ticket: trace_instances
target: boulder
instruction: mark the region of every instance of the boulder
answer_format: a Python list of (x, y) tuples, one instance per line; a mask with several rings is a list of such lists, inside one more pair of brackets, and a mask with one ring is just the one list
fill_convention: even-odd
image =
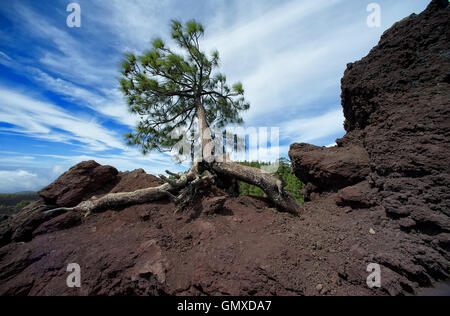
[(379, 202), (393, 218), (398, 219), (410, 216), (421, 227), (428, 227), (421, 231), (435, 234), (448, 230), (450, 202), (450, 108), (448, 105), (450, 98), (450, 31), (448, 27), (450, 16), (448, 1), (434, 0), (420, 16), (414, 14), (400, 22), (384, 33), (379, 43), (368, 56), (357, 62), (348, 65), (342, 80), (342, 101), (345, 117), (346, 139), (356, 133), (364, 135), (362, 141), (370, 157), (371, 175), (371, 184), (380, 191)]
[(95, 195), (109, 192), (113, 186), (117, 183), (117, 178), (118, 170), (110, 166), (103, 166), (94, 161), (86, 161), (78, 164), (62, 175), (53, 183), (39, 191), (38, 193), (44, 200), (46, 204), (55, 205), (61, 207), (70, 207), (78, 205), (82, 201), (87, 199)]
[[(359, 61), (348, 64), (341, 82), (342, 93), (341, 98), (345, 119), (344, 127), (347, 133), (342, 139), (337, 140), (337, 147), (325, 148), (304, 144), (291, 145), (290, 155), (294, 172), (302, 181), (309, 182), (305, 189), (306, 193), (341, 190), (335, 197), (339, 206), (368, 207), (372, 210), (382, 210), (386, 218), (385, 225), (399, 229), (407, 235), (408, 242), (373, 260), (422, 285), (429, 283), (432, 278), (447, 278), (450, 264), (446, 252), (448, 248), (444, 240), (450, 231), (450, 32), (448, 25), (450, 18), (450, 8), (447, 0), (433, 0), (424, 12), (418, 15), (414, 14), (395, 24), (383, 34), (377, 46), (372, 49), (368, 55)], [(369, 186), (377, 194), (365, 195)], [(419, 249), (418, 244), (423, 244), (425, 249)]]
[(42, 224), (53, 219), (64, 213), (64, 211), (62, 211), (47, 213), (44, 211), (47, 209), (38, 209), (36, 210), (25, 210), (19, 213), (11, 219), (9, 224), (11, 229), (12, 235), (11, 239), (15, 242), (26, 242), (31, 240), (33, 236), (33, 232)]
[(129, 192), (150, 187), (154, 187), (158, 186), (162, 184), (160, 179), (153, 175), (148, 174), (142, 169), (138, 169), (130, 172), (120, 172), (118, 176), (118, 182), (110, 192), (111, 193), (125, 192)]
[(360, 182), (366, 178), (370, 173), (369, 164), (369, 157), (366, 151), (362, 146), (354, 145), (343, 147), (335, 147), (331, 148), (319, 147), (308, 144), (292, 144), (289, 153), (292, 163), (292, 167), (294, 172), (299, 179), (306, 183), (311, 183), (308, 187), (312, 191), (335, 191)]
[[(304, 190), (307, 195), (313, 192), (336, 191), (363, 181), (366, 177), (372, 187), (379, 192), (375, 201), (385, 208), (387, 215), (396, 220), (410, 216), (417, 223), (417, 227), (428, 227), (420, 231), (436, 234), (448, 231), (450, 200), (450, 109), (448, 102), (450, 98), (450, 32), (448, 25), (450, 10), (446, 0), (433, 0), (421, 15), (414, 14), (397, 23), (383, 34), (378, 45), (364, 58), (348, 65), (341, 82), (342, 90), (341, 98), (345, 119), (346, 136), (337, 141), (338, 147), (326, 148), (305, 144), (295, 144), (291, 146), (290, 155), (294, 172), (303, 181), (309, 183)], [(337, 198), (340, 204), (352, 203), (344, 199), (357, 199), (357, 188), (350, 188), (340, 192)]]
[(27, 206), (12, 218), (0, 221), (0, 246), (5, 245), (12, 241), (17, 242), (28, 242), (36, 236), (70, 228), (81, 224), (81, 215), (73, 212), (63, 213), (64, 211), (48, 213), (44, 213), (48, 210), (59, 207), (69, 207), (74, 206), (84, 200), (107, 193), (128, 192), (150, 187), (158, 186), (160, 182), (159, 178), (147, 174), (141, 169), (130, 172), (119, 173), (114, 167), (100, 165), (94, 161), (87, 161), (74, 166), (60, 177), (56, 181), (39, 192), (42, 199)]
[(339, 191), (336, 197), (336, 204), (342, 207), (349, 206), (356, 209), (365, 209), (375, 205), (373, 198), (373, 193), (368, 182), (364, 181), (354, 186), (347, 187)]

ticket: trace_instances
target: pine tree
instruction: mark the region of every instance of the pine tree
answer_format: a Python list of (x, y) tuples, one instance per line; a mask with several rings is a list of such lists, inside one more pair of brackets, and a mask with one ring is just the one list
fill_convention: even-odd
[(219, 54), (216, 50), (209, 56), (200, 50), (199, 40), (204, 36), (204, 29), (202, 25), (194, 20), (188, 22), (183, 25), (180, 21), (172, 20), (171, 25), (171, 36), (181, 52), (176, 52), (169, 47), (159, 38), (153, 39), (152, 48), (141, 56), (127, 54), (122, 65), (122, 77), (120, 81), (121, 87), (127, 99), (130, 111), (142, 117), (134, 132), (126, 135), (129, 144), (139, 146), (144, 154), (155, 149), (161, 151), (170, 151), (180, 139), (172, 139), (172, 131), (177, 128), (184, 128), (189, 131), (197, 121), (197, 134), (202, 136), (202, 146), (204, 150), (208, 141), (207, 130), (212, 126), (222, 128), (230, 123), (242, 123), (241, 112), (249, 109), (249, 105), (244, 98), (244, 90), (241, 83), (237, 83), (231, 86), (227, 84), (226, 76), (215, 71), (219, 64)]
[(249, 109), (249, 105), (244, 98), (244, 90), (241, 83), (237, 83), (230, 87), (225, 76), (215, 71), (219, 64), (219, 55), (217, 51), (208, 56), (200, 50), (199, 41), (204, 34), (203, 26), (194, 20), (183, 24), (173, 19), (171, 26), (171, 36), (181, 52), (176, 52), (169, 47), (159, 38), (153, 40), (151, 49), (140, 57), (128, 53), (122, 65), (120, 84), (128, 102), (129, 110), (140, 116), (140, 120), (134, 132), (126, 135), (129, 145), (138, 145), (144, 154), (152, 150), (171, 151), (180, 139), (172, 138), (172, 132), (184, 128), (184, 134), (191, 134), (195, 126), (200, 139), (202, 156), (195, 160), (188, 172), (177, 174), (166, 171), (171, 177), (159, 176), (165, 184), (131, 192), (110, 193), (101, 197), (85, 201), (72, 208), (59, 208), (50, 211), (72, 211), (93, 212), (113, 206), (117, 208), (123, 206), (146, 203), (169, 197), (177, 206), (177, 211), (190, 204), (196, 197), (199, 186), (208, 187), (221, 181), (217, 178), (235, 183), (239, 180), (258, 187), (258, 191), (249, 187), (248, 192), (259, 194), (263, 190), (279, 209), (297, 215), (300, 208), (298, 201), (285, 191), (281, 180), (258, 169), (237, 164), (216, 153), (212, 146), (208, 146), (216, 135), (211, 135), (210, 127), (222, 128), (231, 123), (242, 123), (241, 112)]

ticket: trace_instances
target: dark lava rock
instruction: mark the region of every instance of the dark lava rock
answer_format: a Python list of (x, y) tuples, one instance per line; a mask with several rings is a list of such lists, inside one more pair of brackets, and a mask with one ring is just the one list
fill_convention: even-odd
[(263, 209), (266, 207), (267, 207), (268, 200), (262, 197), (254, 197), (246, 196), (243, 196), (239, 197), (239, 202), (244, 205), (251, 208), (258, 209), (258, 210)]
[(374, 193), (370, 187), (369, 182), (365, 181), (353, 186), (347, 187), (339, 191), (336, 197), (336, 204), (342, 207), (349, 206), (353, 208), (365, 209), (375, 205), (373, 198)]
[(45, 201), (48, 204), (56, 205), (62, 207), (70, 207), (78, 205), (82, 201), (87, 199), (94, 195), (108, 192), (117, 182), (117, 178), (118, 170), (110, 166), (102, 166), (94, 161), (85, 161), (75, 166), (58, 178), (55, 182), (39, 191), (38, 193)]
[(120, 172), (118, 176), (119, 179), (118, 182), (110, 192), (110, 193), (127, 192), (146, 188), (150, 187), (154, 187), (158, 186), (162, 184), (160, 179), (153, 175), (148, 174), (142, 169), (138, 169), (130, 172)]
[[(374, 202), (385, 211), (386, 216), (405, 233), (409, 233), (408, 240), (402, 247), (408, 249), (407, 253), (402, 253), (402, 260), (415, 262), (408, 271), (408, 263), (400, 264), (399, 254), (386, 252), (380, 263), (422, 285), (429, 283), (430, 276), (444, 278), (449, 276), (449, 258), (438, 238), (450, 232), (450, 31), (450, 9), (447, 0), (433, 0), (421, 15), (414, 14), (394, 25), (384, 33), (378, 45), (372, 49), (368, 56), (357, 62), (349, 64), (342, 79), (342, 105), (344, 110), (346, 135), (337, 141), (338, 147), (330, 148), (320, 148), (304, 144), (293, 144), (290, 153), (295, 174), (305, 182), (310, 182), (305, 193), (328, 191), (343, 188), (336, 197), (336, 202), (342, 206), (355, 204), (359, 207), (368, 207)], [(434, 264), (429, 260), (410, 259), (419, 249), (410, 245), (426, 243), (427, 253), (435, 252), (434, 259), (441, 264)], [(364, 200), (364, 191), (354, 187), (344, 188), (356, 184), (355, 180), (368, 175), (365, 187), (376, 193), (368, 201)], [(356, 146), (367, 154), (363, 160), (360, 154), (351, 154)], [(348, 150), (347, 157), (341, 158), (341, 152)]]
[(40, 225), (37, 229), (33, 231), (33, 236), (37, 236), (54, 232), (61, 230), (68, 229), (80, 225), (82, 222), (82, 215), (76, 212), (71, 211), (54, 218)]
[[(25, 242), (29, 241), (36, 236), (70, 228), (81, 224), (81, 215), (71, 212), (66, 213), (62, 211), (47, 213), (46, 211), (63, 206), (72, 206), (95, 195), (100, 196), (107, 193), (128, 192), (160, 185), (160, 179), (154, 176), (146, 174), (144, 170), (141, 169), (130, 172), (118, 173), (115, 168), (108, 166), (102, 166), (93, 161), (86, 161), (75, 166), (65, 173), (53, 183), (39, 192), (43, 199), (32, 203), (12, 217), (4, 220), (0, 222), (0, 246), (7, 244), (11, 241), (18, 242)], [(61, 196), (57, 196), (60, 192)]]
[(12, 240), (16, 242), (24, 242), (32, 240), (33, 233), (40, 225), (64, 213), (64, 211), (45, 213), (46, 208), (42, 210), (27, 210), (21, 212), (11, 219), (9, 224), (13, 233), (12, 234)]
[(337, 190), (360, 182), (366, 178), (370, 173), (369, 164), (369, 157), (365, 149), (361, 146), (335, 147), (331, 148), (319, 147), (308, 144), (292, 144), (289, 154), (292, 162), (292, 167), (297, 177), (306, 183), (310, 183), (316, 187), (318, 191), (331, 190)]
[(227, 201), (227, 197), (225, 196), (220, 196), (218, 197), (211, 198), (202, 200), (202, 212), (203, 212), (208, 215), (218, 214), (225, 215), (233, 215), (233, 214), (232, 210), (231, 210), (224, 205)]
[(11, 229), (9, 225), (9, 217), (5, 215), (1, 215), (0, 218), (0, 247), (1, 247), (9, 243), (11, 239), (11, 235), (12, 235)]

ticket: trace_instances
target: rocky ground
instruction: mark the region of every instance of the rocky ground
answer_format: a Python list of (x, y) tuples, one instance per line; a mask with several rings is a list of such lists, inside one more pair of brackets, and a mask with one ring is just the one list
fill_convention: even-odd
[(362, 60), (348, 65), (342, 80), (342, 103), (344, 111), (346, 135), (337, 141), (337, 146), (333, 148), (320, 148), (306, 144), (293, 144), (290, 153), (296, 175), (308, 183), (304, 192), (312, 200), (321, 199), (320, 194), (324, 192), (337, 191), (336, 202), (339, 206), (348, 206), (365, 213), (383, 218), (388, 230), (376, 238), (390, 246), (386, 248), (373, 248), (375, 252), (372, 260), (422, 286), (430, 284), (433, 279), (445, 279), (449, 276), (450, 222), (450, 86), (450, 31), (448, 27), (450, 12), (447, 1), (434, 0), (421, 15), (412, 15), (398, 23), (384, 33), (378, 45)]
[[(140, 170), (122, 174), (112, 167), (99, 165), (91, 160), (75, 166), (50, 186), (40, 191), (41, 199), (13, 217), (0, 217), (0, 295), (331, 295), (411, 295), (439, 280), (448, 279), (450, 268), (450, 189), (450, 107), (450, 42), (448, 1), (433, 0), (424, 13), (411, 16), (395, 25), (384, 34), (379, 44), (361, 61), (349, 65), (342, 81), (342, 97), (347, 135), (333, 148), (327, 149), (305, 144), (292, 144), (290, 155), (295, 173), (308, 184), (304, 192), (310, 201), (305, 204), (299, 217), (277, 211), (269, 202), (261, 198), (233, 197), (215, 187), (205, 188), (187, 211), (174, 215), (175, 206), (169, 200), (87, 215), (73, 212), (45, 213), (48, 209), (60, 206), (72, 206), (95, 195), (100, 196), (109, 192), (124, 192), (159, 185), (159, 179)], [(79, 263), (82, 275), (82, 288), (74, 289), (66, 287), (68, 263)], [(381, 288), (369, 289), (366, 283), (369, 263), (381, 264)]]
[[(333, 194), (323, 196), (316, 201), (306, 204), (300, 218), (279, 212), (262, 199), (246, 197), (230, 197), (217, 189), (203, 193), (203, 197), (192, 210), (175, 215), (173, 203), (165, 202), (134, 206), (119, 211), (113, 210), (83, 218), (83, 214), (67, 213), (45, 220), (37, 220), (42, 211), (29, 212), (26, 226), (31, 235), (16, 234), (23, 229), (23, 225), (16, 228), (12, 242), (0, 249), (0, 295), (60, 295), (143, 294), (163, 295), (316, 295), (320, 294), (341, 295), (399, 294), (405, 289), (415, 288), (405, 277), (401, 285), (390, 281), (392, 270), (384, 269), (384, 289), (373, 292), (364, 285), (367, 277), (366, 267), (381, 250), (392, 250), (386, 239), (400, 240), (390, 220), (381, 212), (357, 211), (336, 206)], [(143, 187), (159, 184), (157, 179), (138, 170), (124, 175), (119, 173), (120, 180), (116, 186), (120, 191), (134, 190), (139, 182)], [(82, 289), (69, 289), (66, 285), (66, 266), (74, 261), (82, 267)], [(79, 170), (95, 164), (87, 161), (65, 175), (68, 180), (71, 173), (77, 176)], [(58, 192), (66, 184), (59, 182), (47, 191)], [(69, 191), (64, 198), (72, 199)], [(372, 228), (376, 234), (369, 233)]]

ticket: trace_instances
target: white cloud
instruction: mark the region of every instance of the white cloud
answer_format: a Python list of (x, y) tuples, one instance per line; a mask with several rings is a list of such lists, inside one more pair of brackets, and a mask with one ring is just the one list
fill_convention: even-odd
[(85, 37), (78, 39), (68, 32), (69, 28), (65, 25), (65, 19), (62, 19), (60, 24), (56, 26), (48, 19), (22, 4), (15, 4), (15, 12), (18, 16), (17, 21), (37, 40), (43, 41), (48, 45), (54, 46), (50, 49), (41, 50), (36, 59), (39, 63), (55, 73), (62, 76), (67, 79), (79, 84), (90, 85), (95, 88), (105, 86), (115, 81), (117, 70), (112, 67), (109, 60), (110, 56), (105, 49), (101, 48), (94, 49), (96, 41), (89, 41), (89, 32), (82, 33)]
[[(374, 38), (361, 31), (361, 24), (357, 15), (350, 16), (346, 24), (336, 25), (339, 19), (329, 19), (330, 11), (346, 15), (338, 5), (342, 1), (292, 1), (251, 21), (238, 21), (222, 34), (209, 36), (204, 43), (207, 47), (217, 47), (221, 53), (223, 67), (226, 73), (231, 73), (231, 80), (243, 80), (246, 96), (252, 105), (245, 117), (247, 124), (263, 124), (268, 121), (277, 120), (280, 124), (294, 116), (304, 115), (306, 111), (311, 112), (314, 101), (327, 96), (338, 100), (340, 91), (340, 79), (347, 63), (363, 55)], [(318, 32), (321, 19), (326, 27), (326, 31)], [(332, 104), (323, 104), (323, 114)], [(350, 49), (356, 45), (359, 49)]]
[(63, 174), (66, 170), (67, 171), (65, 167), (61, 165), (54, 165), (51, 170), (51, 173), (52, 177), (56, 178)]
[(28, 135), (30, 137), (51, 141), (67, 143), (80, 142), (84, 145), (86, 149), (94, 151), (100, 151), (114, 148), (117, 149), (124, 149), (126, 148), (121, 139), (120, 135), (110, 131), (103, 127), (93, 119), (86, 116), (78, 116), (71, 114), (52, 104), (46, 102), (42, 102), (12, 91), (0, 86), (0, 121), (8, 123), (15, 126), (1, 128), (0, 130)]
[(0, 170), (0, 193), (12, 193), (20, 191), (25, 191), (29, 190), (31, 191), (36, 190), (36, 188), (42, 187), (48, 184), (48, 179), (42, 178), (36, 174), (23, 170), (20, 169), (16, 170)]
[(7, 60), (11, 61), (12, 59), (5, 53), (1, 51), (0, 52), (0, 57)]
[[(341, 0), (326, 1), (289, 1), (275, 5), (270, 2), (251, 3), (233, 2), (218, 2), (207, 18), (207, 37), (202, 44), (208, 50), (218, 47), (223, 58), (223, 69), (232, 80), (241, 79), (245, 85), (247, 98), (252, 104), (250, 111), (244, 115), (248, 126), (271, 125), (281, 125), (295, 115), (306, 114), (314, 100), (332, 91), (338, 90), (340, 72), (344, 65), (326, 57), (340, 55), (347, 45), (343, 41), (343, 35), (356, 33), (355, 27), (347, 26), (322, 33), (313, 32), (303, 26), (328, 10), (334, 10)], [(55, 77), (42, 70), (33, 67), (29, 69), (34, 79), (47, 88), (97, 112), (133, 128), (137, 120), (128, 113), (121, 94), (115, 89), (115, 78), (118, 74), (117, 62), (125, 50), (140, 51), (148, 47), (148, 40), (157, 35), (167, 35), (169, 19), (180, 14), (180, 9), (171, 1), (136, 1), (128, 3), (116, 0), (103, 3), (83, 5), (85, 18), (94, 25), (101, 25), (107, 34), (117, 34), (118, 38), (108, 44), (101, 34), (97, 34), (100, 42), (118, 53), (106, 64), (106, 58), (97, 52), (98, 44), (94, 41), (86, 40), (86, 35), (75, 39), (65, 26), (57, 27), (30, 9), (19, 6), (19, 12), (26, 26), (35, 37), (44, 39), (57, 49), (44, 51), (40, 60), (41, 64), (61, 77)], [(104, 12), (104, 18), (95, 17), (89, 12)], [(185, 20), (192, 17), (189, 12), (182, 12), (181, 18)], [(96, 34), (91, 28), (82, 34)], [(191, 10), (199, 10), (198, 5), (191, 5)], [(43, 21), (38, 25), (29, 21)], [(93, 89), (81, 88), (87, 84)], [(102, 91), (104, 96), (94, 90)]]
[(281, 128), (281, 135), (296, 142), (311, 142), (315, 141), (344, 132), (343, 126), (344, 118), (342, 109), (331, 111), (317, 117), (294, 119), (283, 124)]
[[(148, 49), (150, 41), (156, 36), (167, 34), (169, 27), (170, 18), (174, 18), (177, 3), (164, 0), (137, 0), (131, 1), (115, 0), (111, 0), (106, 2), (97, 2), (94, 9), (105, 14), (103, 18), (98, 19), (97, 17), (91, 16), (93, 23), (100, 23), (99, 27), (107, 30), (116, 36), (114, 40), (114, 45), (121, 53), (128, 52), (140, 52), (145, 49)], [(174, 15), (172, 17), (166, 16), (169, 12)]]
[(90, 160), (94, 160), (103, 165), (111, 165), (121, 171), (128, 171), (142, 168), (151, 174), (159, 174), (163, 173), (168, 169), (178, 171), (187, 169), (179, 165), (175, 165), (170, 156), (167, 154), (156, 152), (151, 153), (145, 156), (133, 149), (116, 154), (111, 154), (107, 155), (103, 154), (83, 155), (65, 155), (43, 154), (37, 156), (51, 158), (58, 162), (58, 169), (56, 170), (66, 169), (80, 162)]
[(12, 60), (7, 54), (1, 51), (0, 52), (0, 64), (2, 64), (6, 66), (9, 66), (11, 64)]
[(133, 128), (137, 125), (138, 117), (129, 112), (124, 98), (118, 88), (106, 88), (100, 89), (101, 93), (93, 89), (89, 90), (71, 82), (60, 78), (56, 78), (38, 68), (31, 66), (27, 66), (13, 60), (7, 56), (2, 60), (1, 50), (0, 53), (0, 64), (10, 67), (32, 79), (47, 89), (53, 92), (61, 95), (66, 99), (76, 103), (81, 107), (86, 107), (99, 113), (100, 114), (126, 126)]
[[(8, 163), (13, 162), (22, 161), (26, 163), (29, 162), (33, 163), (35, 158), (35, 157), (28, 155), (9, 155), (8, 152), (5, 156), (1, 157), (0, 155), (0, 163)], [(0, 153), (6, 153), (1, 151)], [(7, 155), (9, 156), (6, 156)]]
[[(248, 16), (239, 21), (234, 21), (235, 24), (226, 28), (221, 26), (221, 32), (206, 39), (204, 43), (206, 47), (215, 48), (220, 47), (223, 55), (231, 55), (238, 51), (244, 50), (250, 46), (255, 48), (275, 43), (266, 41), (269, 38), (287, 41), (286, 44), (293, 40), (288, 38), (292, 35), (288, 28), (299, 24), (305, 18), (314, 14), (319, 14), (319, 12), (332, 6), (343, 0), (330, 0), (328, 1), (291, 1), (286, 3), (250, 20), (247, 18), (253, 14), (247, 11)], [(274, 45), (274, 47), (265, 47), (270, 50), (278, 45)], [(217, 12), (219, 16), (223, 12)], [(216, 30), (220, 27), (216, 26)]]
[[(260, 0), (256, 1), (226, 0), (207, 1), (111, 0), (82, 3), (82, 29), (68, 29), (65, 24), (65, 3), (59, 0), (62, 15), (53, 16), (41, 10), (15, 2), (8, 6), (0, 6), (0, 12), (7, 7), (13, 8), (5, 14), (14, 18), (14, 24), (21, 30), (16, 33), (0, 33), (7, 54), (0, 51), (0, 63), (37, 82), (43, 90), (58, 94), (78, 107), (70, 112), (51, 103), (40, 101), (28, 92), (22, 94), (0, 86), (0, 121), (14, 125), (0, 128), (2, 135), (19, 134), (42, 140), (72, 144), (74, 149), (82, 151), (81, 155), (56, 155), (52, 148), (47, 147), (47, 155), (7, 154), (0, 161), (11, 166), (17, 158), (16, 165), (47, 164), (47, 172), (54, 176), (82, 160), (93, 159), (103, 164), (110, 164), (124, 171), (142, 167), (151, 173), (160, 173), (165, 169), (177, 169), (168, 156), (156, 152), (144, 158), (137, 150), (124, 147), (121, 135), (107, 128), (102, 122), (112, 119), (128, 127), (135, 126), (135, 119), (128, 112), (117, 86), (120, 59), (125, 51), (140, 52), (148, 48), (150, 39), (159, 35), (167, 38), (170, 18), (190, 19), (195, 17), (206, 25), (206, 37), (201, 45), (208, 51), (218, 47), (222, 58), (222, 70), (231, 82), (239, 80), (243, 82), (251, 108), (244, 116), (247, 126), (279, 126), (281, 133), (280, 155), (287, 153), (289, 143), (302, 141), (329, 144), (334, 137), (344, 135), (342, 112), (337, 104), (340, 92), (339, 82), (346, 64), (364, 56), (377, 41), (384, 29), (370, 30), (365, 25), (367, 14), (364, 4), (355, 1), (333, 0), (311, 1), (302, 0), (278, 1)], [(415, 7), (421, 9), (429, 0), (416, 0), (391, 2), (380, 0), (383, 10), (383, 27), (411, 13)], [(26, 37), (26, 43), (36, 43), (27, 52), (31, 56), (25, 57), (19, 51), (16, 55), (13, 48), (22, 46), (22, 36)], [(95, 110), (97, 119), (85, 114), (87, 108)]]
[(104, 94), (108, 96), (105, 96), (81, 87), (63, 79), (59, 78), (55, 78), (39, 69), (30, 67), (28, 69), (34, 79), (44, 86), (78, 104), (89, 108), (124, 125), (134, 128), (137, 124), (138, 118), (129, 112), (125, 103), (123, 95), (116, 89), (105, 89)]

